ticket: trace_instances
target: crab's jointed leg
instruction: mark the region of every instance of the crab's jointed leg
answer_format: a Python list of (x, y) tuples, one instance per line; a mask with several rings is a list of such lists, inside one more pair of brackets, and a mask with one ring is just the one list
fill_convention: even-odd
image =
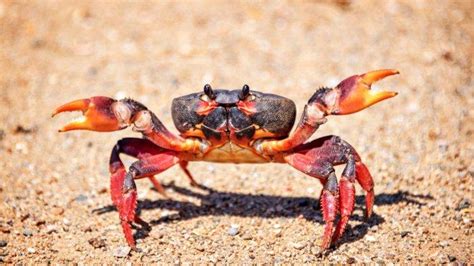
[[(123, 138), (117, 142), (112, 151), (110, 162), (111, 164), (115, 162), (121, 162), (119, 155), (124, 154), (131, 156), (138, 159), (142, 159), (148, 157), (167, 151), (162, 148), (157, 146), (150, 141), (146, 139), (132, 138)], [(152, 175), (147, 178), (149, 178), (152, 183), (154, 187), (159, 193), (165, 197), (167, 197), (165, 190), (159, 181)]]
[(186, 139), (174, 134), (167, 129), (156, 116), (155, 114), (150, 111), (142, 104), (131, 99), (116, 100), (102, 96), (98, 96), (89, 98), (78, 100), (65, 104), (59, 107), (53, 112), (53, 116), (59, 113), (71, 111), (82, 111), (84, 116), (67, 124), (58, 131), (63, 132), (73, 130), (113, 131), (120, 130), (132, 125), (134, 130), (141, 133), (148, 139), (157, 145), (168, 150), (179, 151), (188, 151), (192, 152), (203, 151), (207, 149), (207, 145), (201, 141), (191, 138)]
[(188, 165), (188, 161), (181, 160), (179, 163), (180, 167), (185, 173), (189, 180), (191, 185), (195, 187), (199, 187), (200, 186), (198, 182), (196, 182), (193, 176), (190, 171), (189, 171), (187, 167)]
[[(160, 153), (162, 153), (167, 150), (157, 146), (152, 142), (146, 139), (134, 138), (124, 138), (119, 140), (112, 151), (111, 160), (116, 161), (121, 160), (117, 157), (121, 154), (125, 154), (134, 157), (138, 159), (142, 159)], [(180, 161), (179, 163), (181, 168), (185, 173), (189, 180), (192, 186), (199, 186), (187, 168), (188, 162), (186, 161)], [(154, 187), (159, 193), (165, 197), (167, 197), (165, 190), (159, 181), (152, 175), (148, 177), (152, 183)]]
[(350, 114), (366, 108), (380, 101), (396, 96), (397, 92), (385, 91), (377, 91), (371, 90), (371, 85), (375, 82), (388, 76), (398, 74), (397, 70), (388, 70), (379, 70), (373, 71), (360, 75), (354, 75), (342, 81), (334, 88), (322, 88), (315, 92), (308, 102), (304, 109), (302, 117), (296, 128), (288, 138), (280, 140), (269, 140), (257, 141), (254, 145), (258, 152), (269, 155), (290, 150), (306, 141), (311, 137), (321, 124), (325, 123), (327, 119), (325, 117), (329, 115), (341, 115)]
[(135, 241), (132, 234), (131, 224), (134, 222), (142, 222), (140, 218), (135, 213), (137, 205), (137, 192), (135, 183), (135, 179), (153, 176), (162, 172), (179, 162), (179, 158), (177, 152), (165, 150), (157, 154), (151, 155), (143, 155), (143, 158), (131, 165), (128, 172), (126, 172), (125, 167), (119, 157), (119, 143), (112, 152), (110, 161), (111, 185), (111, 194), (113, 203), (117, 207), (123, 231), (126, 239), (130, 247), (135, 248)]
[[(366, 204), (366, 213), (370, 216), (373, 203), (373, 182), (370, 174), (357, 153), (348, 143), (335, 136), (327, 136), (299, 146), (287, 154), (284, 158), (286, 162), (301, 171), (311, 176), (319, 179), (323, 185), (323, 190), (320, 198), (323, 217), (325, 224), (324, 234), (321, 248), (326, 249), (343, 235), (345, 228), (354, 208), (355, 196), (354, 182), (358, 181), (361, 186), (367, 191)], [(341, 164), (346, 164), (342, 176), (338, 185), (334, 167)], [(337, 213), (340, 213), (340, 219), (335, 230), (334, 223)]]

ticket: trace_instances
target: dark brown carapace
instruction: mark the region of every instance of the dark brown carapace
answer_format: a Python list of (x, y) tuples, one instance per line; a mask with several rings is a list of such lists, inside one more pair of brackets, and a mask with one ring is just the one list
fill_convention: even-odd
[[(325, 123), (327, 115), (343, 115), (359, 111), (380, 101), (395, 96), (395, 92), (371, 90), (371, 83), (390, 75), (398, 74), (397, 70), (378, 70), (359, 75), (354, 75), (342, 81), (335, 88), (322, 88), (316, 91), (305, 106), (301, 119), (293, 131), (296, 114), (296, 108), (294, 102), (282, 96), (253, 91), (246, 84), (239, 90), (213, 90), (210, 85), (205, 85), (203, 91), (176, 98), (172, 103), (172, 116), (179, 135), (170, 132), (161, 122), (158, 117), (143, 105), (131, 99), (116, 100), (101, 96), (73, 101), (57, 108), (53, 115), (67, 111), (82, 111), (84, 115), (61, 128), (60, 132), (72, 130), (116, 131), (133, 125), (133, 130), (143, 134), (143, 138), (126, 138), (119, 140), (112, 151), (110, 162), (112, 201), (117, 208), (126, 240), (131, 247), (135, 249), (135, 241), (132, 234), (132, 223), (145, 224), (135, 213), (137, 202), (136, 179), (149, 178), (160, 193), (165, 194), (164, 189), (154, 176), (177, 164), (183, 169), (193, 185), (198, 185), (187, 168), (188, 161), (201, 161), (235, 163), (286, 163), (307, 174), (320, 180), (323, 185), (321, 196), (322, 213), (325, 225), (322, 247), (326, 249), (340, 238), (353, 211), (355, 194), (354, 183), (359, 183), (366, 193), (366, 217), (370, 216), (374, 199), (373, 180), (368, 170), (353, 147), (337, 136), (329, 136), (314, 140), (308, 141), (321, 124)], [(139, 159), (126, 171), (119, 154), (125, 154)], [(334, 165), (346, 164), (339, 182), (335, 176)], [(334, 229), (337, 213), (341, 217)]]
[(172, 107), (173, 120), (181, 135), (187, 137), (194, 137), (207, 140), (209, 146), (216, 148), (204, 154), (192, 155), (188, 160), (199, 160), (221, 162), (244, 163), (267, 162), (263, 155), (253, 151), (252, 146), (255, 140), (267, 138), (272, 139), (281, 139), (288, 136), (293, 126), (296, 114), (296, 107), (292, 101), (281, 96), (254, 91), (250, 92), (249, 87), (245, 84), (241, 90), (213, 90), (209, 85), (205, 85), (203, 93), (196, 93), (180, 97), (173, 100)]

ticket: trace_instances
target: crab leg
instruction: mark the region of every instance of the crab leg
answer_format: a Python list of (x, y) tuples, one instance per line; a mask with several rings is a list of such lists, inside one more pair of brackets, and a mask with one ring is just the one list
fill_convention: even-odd
[(339, 202), (339, 198), (337, 184), (337, 179), (334, 171), (329, 174), (329, 176), (325, 182), (320, 200), (321, 204), (321, 208), (324, 222), (325, 222), (323, 240), (321, 246), (323, 249), (327, 249), (330, 246), (333, 234), (334, 221), (336, 218)]
[(355, 191), (354, 184), (356, 176), (355, 166), (355, 162), (353, 158), (349, 158), (349, 159), (343, 172), (341, 179), (339, 183), (339, 201), (340, 219), (335, 230), (334, 234), (332, 238), (332, 243), (334, 243), (342, 236), (344, 232), (349, 219), (352, 214), (354, 208), (355, 198)]
[(179, 164), (182, 170), (184, 171), (188, 178), (190, 182), (191, 186), (198, 187), (199, 187), (199, 183), (197, 183), (191, 173), (188, 169), (187, 167), (188, 165), (188, 161), (180, 161)]
[(133, 124), (133, 130), (141, 133), (148, 139), (157, 145), (168, 150), (179, 151), (197, 151), (204, 150), (208, 147), (204, 143), (196, 139), (185, 139), (170, 132), (161, 122), (156, 116), (143, 105), (131, 99), (115, 100), (111, 98), (100, 96), (84, 99), (76, 100), (59, 107), (53, 112), (53, 116), (63, 112), (76, 111), (83, 111), (83, 116), (74, 120), (63, 127), (58, 131), (63, 132), (73, 130), (84, 130), (101, 131), (103, 132), (121, 130)]
[[(327, 136), (296, 147), (284, 157), (285, 161), (297, 169), (311, 176), (319, 179), (323, 185), (323, 189), (320, 197), (323, 219), (325, 223), (325, 227), (322, 245), (322, 249), (327, 249), (330, 245), (335, 243), (343, 234), (349, 219), (354, 209), (355, 195), (354, 183), (357, 179), (366, 192), (370, 188), (371, 194), (366, 197), (367, 214), (371, 212), (373, 201), (373, 181), (371, 184), (368, 180), (372, 181), (367, 169), (361, 161), (359, 156), (355, 150), (346, 142), (335, 136)], [(334, 166), (342, 164), (346, 164), (338, 185), (335, 173)], [(340, 220), (334, 230), (334, 224), (337, 212), (340, 212)], [(366, 185), (370, 183), (372, 186)]]
[[(167, 150), (157, 146), (152, 142), (146, 139), (132, 138), (124, 138), (119, 140), (112, 151), (111, 157), (111, 161), (121, 161), (119, 157), (122, 153), (136, 158), (141, 159), (154, 155), (167, 151)], [(198, 185), (187, 168), (188, 161), (179, 161), (180, 166), (185, 173), (193, 187)], [(166, 198), (167, 196), (165, 190), (159, 181), (152, 175), (148, 177), (157, 191)]]
[(370, 218), (370, 217), (372, 213), (372, 209), (374, 202), (374, 184), (373, 179), (367, 167), (361, 162), (357, 162), (355, 163), (356, 173), (356, 178), (358, 182), (366, 193), (366, 205), (365, 214), (366, 218)]
[(360, 75), (354, 75), (342, 81), (334, 88), (322, 88), (315, 92), (308, 102), (304, 109), (302, 117), (294, 132), (288, 138), (281, 140), (272, 140), (256, 141), (255, 146), (256, 150), (263, 154), (275, 154), (280, 152), (287, 151), (303, 143), (310, 138), (319, 127), (319, 126), (327, 121), (326, 116), (331, 115), (341, 115), (350, 114), (361, 110), (383, 100), (396, 96), (397, 92), (385, 91), (377, 91), (371, 90), (371, 85), (375, 82), (388, 76), (398, 74), (397, 70), (388, 70), (379, 70), (373, 71)]
[[(123, 138), (117, 142), (112, 151), (110, 163), (122, 163), (119, 156), (122, 153), (136, 158), (141, 159), (167, 151), (166, 150), (157, 146), (150, 141), (145, 139), (131, 138)], [(167, 197), (165, 190), (159, 181), (151, 174), (148, 178), (152, 183), (155, 188), (159, 193), (165, 197)]]
[(179, 162), (179, 159), (176, 152), (168, 151), (147, 157), (146, 157), (134, 163), (130, 167), (129, 172), (127, 172), (117, 153), (113, 152), (110, 161), (111, 183), (111, 194), (113, 203), (117, 207), (123, 231), (126, 239), (129, 246), (135, 249), (135, 241), (132, 234), (131, 222), (142, 222), (140, 218), (135, 213), (137, 205), (137, 192), (134, 179), (137, 179), (151, 176), (162, 172)]

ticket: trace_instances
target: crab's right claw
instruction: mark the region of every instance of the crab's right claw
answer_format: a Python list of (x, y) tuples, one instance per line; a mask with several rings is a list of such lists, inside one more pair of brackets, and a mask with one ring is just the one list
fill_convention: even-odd
[(111, 131), (122, 129), (126, 126), (125, 122), (130, 118), (122, 116), (129, 116), (127, 110), (120, 110), (122, 106), (115, 100), (111, 98), (100, 96), (85, 99), (75, 100), (59, 107), (53, 112), (52, 117), (59, 113), (71, 111), (82, 111), (83, 115), (82, 117), (75, 119), (60, 129), (59, 132), (63, 132), (73, 130)]
[(391, 69), (386, 69), (373, 71), (360, 75), (355, 75), (348, 78), (339, 83), (336, 87), (338, 93), (337, 102), (337, 106), (331, 113), (336, 115), (340, 115), (354, 113), (366, 108), (380, 101), (396, 96), (399, 93), (390, 91), (381, 91), (371, 90), (371, 85), (377, 81), (391, 75), (399, 74), (399, 71)]

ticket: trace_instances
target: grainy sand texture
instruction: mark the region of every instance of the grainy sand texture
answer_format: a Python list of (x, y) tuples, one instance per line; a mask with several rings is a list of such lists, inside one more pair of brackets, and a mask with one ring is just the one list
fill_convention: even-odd
[[(473, 263), (474, 208), (473, 204), (474, 152), (473, 1), (375, 1), (279, 1), (257, 2), (231, 1), (16, 1), (2, 0), (0, 7), (0, 263), (84, 262), (91, 263), (159, 262), (168, 264), (195, 263), (270, 264), (305, 263)], [(216, 88), (240, 88), (245, 83), (255, 90), (283, 95), (294, 100), (298, 109), (298, 119), (306, 102), (319, 86), (333, 86), (346, 77), (380, 68), (396, 68), (402, 73), (377, 83), (377, 88), (398, 91), (398, 96), (350, 116), (331, 116), (312, 138), (335, 134), (352, 144), (371, 170), (376, 186), (374, 216), (367, 221), (363, 218), (364, 195), (358, 186), (355, 211), (345, 234), (334, 249), (322, 254), (319, 249), (323, 232), (323, 223), (318, 200), (321, 187), (319, 182), (284, 164), (233, 164), (191, 163), (189, 167), (198, 182), (213, 189), (209, 191), (192, 187), (179, 167), (174, 167), (159, 175), (169, 197), (165, 198), (155, 191), (148, 180), (138, 180), (139, 213), (151, 226), (151, 231), (139, 230), (136, 235), (141, 252), (129, 252), (120, 227), (119, 218), (110, 200), (108, 162), (111, 149), (120, 138), (140, 135), (129, 129), (110, 133), (83, 131), (58, 133), (57, 129), (80, 113), (50, 117), (55, 107), (72, 100), (98, 95), (120, 98), (131, 97), (145, 104), (175, 133), (170, 111), (172, 98), (202, 90), (204, 83), (210, 83)]]

